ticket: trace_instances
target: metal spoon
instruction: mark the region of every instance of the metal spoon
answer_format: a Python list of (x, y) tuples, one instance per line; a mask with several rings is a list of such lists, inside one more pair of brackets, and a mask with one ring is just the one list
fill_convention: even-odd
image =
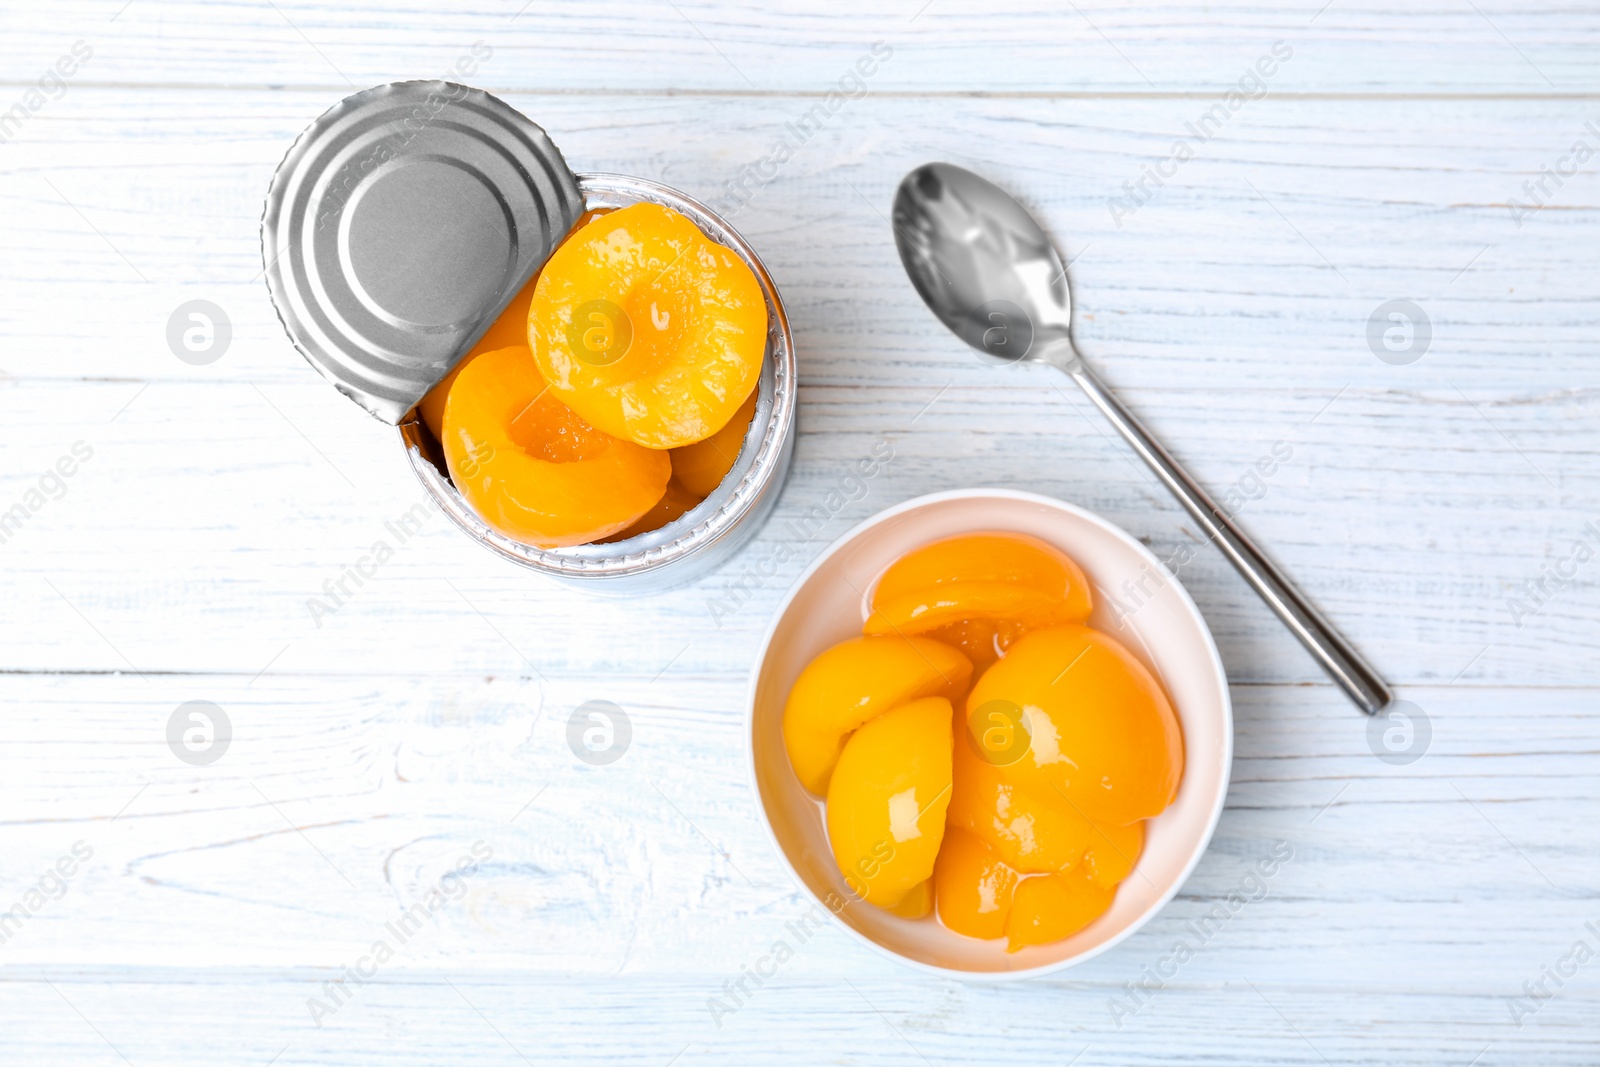
[(1026, 361), (1054, 365), (1071, 377), (1189, 512), (1194, 520), (1346, 694), (1370, 716), (1393, 701), (1392, 691), (1369, 664), (1353, 649), (1116, 397), (1100, 382), (1075, 349), (1071, 334), (1071, 304), (1065, 269), (1051, 241), (1027, 210), (1007, 193), (973, 173), (947, 163), (929, 163), (912, 171), (901, 183), (894, 202), (893, 219), (897, 248), (911, 281), (929, 307), (947, 327), (989, 359), (1003, 363)]

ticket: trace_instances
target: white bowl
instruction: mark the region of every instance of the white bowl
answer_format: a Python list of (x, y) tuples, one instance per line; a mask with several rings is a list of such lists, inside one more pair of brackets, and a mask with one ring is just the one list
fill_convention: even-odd
[[(887, 955), (941, 976), (980, 979), (1024, 978), (1062, 969), (1092, 958), (1131, 935), (1175, 895), (1206, 849), (1225, 802), (1232, 758), (1232, 714), (1225, 672), (1206, 622), (1189, 596), (1146, 548), (1122, 529), (1081, 508), (1038, 494), (998, 489), (968, 489), (920, 496), (870, 518), (838, 539), (796, 581), (768, 630), (751, 681), (747, 742), (752, 788), (775, 846), (798, 881), (850, 934)], [(1146, 848), (1106, 914), (1065, 940), (1007, 954), (1004, 941), (972, 939), (946, 929), (935, 917), (907, 921), (850, 896), (831, 854), (825, 830), (824, 803), (803, 788), (787, 757), (780, 724), (788, 691), (805, 665), (828, 646), (860, 633), (872, 584), (891, 563), (914, 548), (951, 536), (984, 531), (1028, 534), (1060, 548), (1080, 564), (1096, 589), (1096, 605), (1090, 624), (1119, 638), (1163, 683), (1181, 722), (1186, 764), (1177, 797), (1165, 812), (1147, 824)], [(1151, 594), (1135, 607), (1122, 584), (1141, 580)], [(1134, 610), (1120, 622), (1108, 599), (1111, 593)]]

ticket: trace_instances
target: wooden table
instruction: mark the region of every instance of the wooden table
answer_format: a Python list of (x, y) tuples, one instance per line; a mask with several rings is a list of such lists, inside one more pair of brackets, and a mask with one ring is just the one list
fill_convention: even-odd
[[(0, 18), (1, 499), (4, 612), (0, 629), (0, 903), (0, 1062), (11, 1064), (850, 1063), (1595, 1064), (1600, 1040), (1600, 801), (1596, 797), (1600, 544), (1600, 213), (1600, 14), (1593, 7), (1423, 0), (1411, 5), (981, 2), (750, 5), (702, 0), (526, 4), (7, 0)], [(1053, 371), (982, 366), (931, 318), (901, 274), (885, 214), (900, 176), (930, 158), (968, 164), (1019, 193), (1070, 254), (1082, 349), (1206, 485), (1244, 501), (1240, 519), (1429, 720), (1431, 739), (1413, 763), (1377, 759), (1366, 725), (1209, 546), (1180, 575), (1212, 625), (1232, 679), (1238, 747), (1227, 809), (1210, 850), (1178, 899), (1116, 951), (1048, 980), (998, 986), (932, 979), (857, 947), (836, 929), (814, 938), (729, 1015), (709, 1009), (807, 905), (770, 848), (746, 783), (741, 735), (747, 674), (769, 615), (802, 565), (856, 521), (912, 495), (966, 485), (1022, 487), (1081, 503), (1129, 529), (1165, 557), (1198, 539), (1188, 519)], [(644, 174), (721, 205), (764, 257), (790, 306), (802, 363), (794, 473), (754, 552), (798, 540), (796, 555), (736, 613), (713, 617), (741, 566), (646, 601), (596, 599), (547, 584), (477, 549), (436, 514), (326, 618), (308, 609), (421, 497), (392, 433), (333, 392), (288, 344), (261, 283), (258, 223), (270, 172), (307, 121), (354, 88), (450, 71), (476, 56), (472, 77), (547, 127), (576, 170)], [(566, 723), (588, 700), (614, 701), (632, 721), (632, 747), (604, 767), (574, 758)], [(1180, 968), (1162, 964), (1190, 922), (1239, 889), (1251, 864), (1285, 847), (1293, 857)], [(168, 343), (168, 318), (191, 299), (214, 302), (232, 326), (220, 359), (185, 363)], [(213, 763), (185, 763), (168, 744), (169, 721), (190, 700), (222, 708), (233, 739)], [(895, 459), (809, 540), (791, 525), (882, 439)], [(443, 884), (439, 905), (383, 964), (362, 963), (393, 922)], [(1293, 453), (1268, 478), (1251, 472), (1275, 447)]]

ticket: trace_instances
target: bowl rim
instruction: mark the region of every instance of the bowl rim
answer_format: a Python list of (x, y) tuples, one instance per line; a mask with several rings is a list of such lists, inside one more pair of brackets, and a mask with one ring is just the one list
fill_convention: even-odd
[[(978, 487), (941, 491), (914, 497), (869, 516), (836, 538), (795, 579), (768, 623), (747, 683), (743, 734), (747, 779), (764, 830), (781, 863), (802, 894), (819, 904), (835, 926), (880, 955), (929, 975), (974, 982), (1010, 982), (1058, 972), (1094, 959), (1125, 941), (1161, 912), (1181, 889), (1208, 850), (1226, 803), (1231, 780), (1234, 743), (1233, 708), (1226, 672), (1209, 625), (1176, 574), (1172, 574), (1146, 545), (1115, 523), (1079, 505), (1030, 490)], [(800, 591), (824, 563), (865, 532), (894, 517), (938, 503), (982, 498), (995, 498), (1033, 503), (1061, 510), (1098, 527), (1134, 549), (1145, 561), (1167, 574), (1187, 614), (1198, 624), (1221, 701), (1223, 724), (1221, 780), (1205, 827), (1173, 885), (1121, 931), (1075, 956), (1025, 969), (997, 971), (968, 971), (917, 960), (888, 948), (842, 920), (805, 882), (776, 835), (757, 778), (754, 735), (757, 689), (774, 636)]]

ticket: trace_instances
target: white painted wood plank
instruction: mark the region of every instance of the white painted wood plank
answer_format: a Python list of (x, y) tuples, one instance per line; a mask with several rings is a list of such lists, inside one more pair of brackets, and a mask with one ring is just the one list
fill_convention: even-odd
[(782, 972), (720, 1030), (711, 1024), (702, 993), (671, 978), (573, 978), (534, 984), (521, 975), (407, 973), (370, 986), (319, 1031), (307, 1024), (305, 1003), (325, 978), (320, 972), (179, 971), (108, 978), (103, 972), (60, 969), (41, 976), (29, 969), (0, 979), (0, 992), (16, 1012), (6, 1038), (22, 1062), (122, 1065), (110, 1042), (134, 1063), (215, 1063), (222, 1047), (231, 1061), (309, 1067), (472, 1062), (493, 1065), (621, 1063), (890, 1065), (897, 1067), (993, 1062), (1098, 1066), (1250, 1063), (1272, 1067), (1377, 1064), (1511, 1064), (1533, 1062), (1582, 1067), (1593, 1063), (1592, 1015), (1600, 1006), (1589, 989), (1565, 993), (1519, 1032), (1497, 1014), (1504, 1009), (1495, 999), (1434, 992), (1403, 995), (1260, 985), (1257, 992), (1244, 982), (1171, 986), (1118, 1032), (1107, 1020), (1107, 989), (1073, 981), (1031, 983), (1024, 987), (929, 982), (878, 974), (871, 968), (818, 980)]
[(718, 0), (676, 0), (672, 5), (603, 0), (579, 4), (510, 0), (444, 7), (419, 0), (334, 4), (312, 0), (259, 4), (78, 0), (41, 7), (14, 0), (5, 5), (4, 67), (12, 78), (27, 81), (79, 37), (97, 50), (83, 78), (120, 84), (365, 86), (390, 80), (443, 75), (480, 40), (493, 51), (475, 76), (488, 88), (627, 91), (694, 88), (730, 93), (833, 90), (875, 40), (893, 48), (892, 59), (869, 80), (875, 92), (1215, 93), (1238, 81), (1278, 39), (1295, 49), (1294, 63), (1272, 86), (1279, 91), (1382, 93), (1595, 92), (1598, 77), (1590, 56), (1600, 39), (1600, 16), (1591, 8), (1542, 4), (1421, 2), (1396, 5), (1308, 2), (1286, 5), (1260, 0), (1058, 4), (1033, 0), (876, 0), (841, 10), (790, 0), (753, 6)]

